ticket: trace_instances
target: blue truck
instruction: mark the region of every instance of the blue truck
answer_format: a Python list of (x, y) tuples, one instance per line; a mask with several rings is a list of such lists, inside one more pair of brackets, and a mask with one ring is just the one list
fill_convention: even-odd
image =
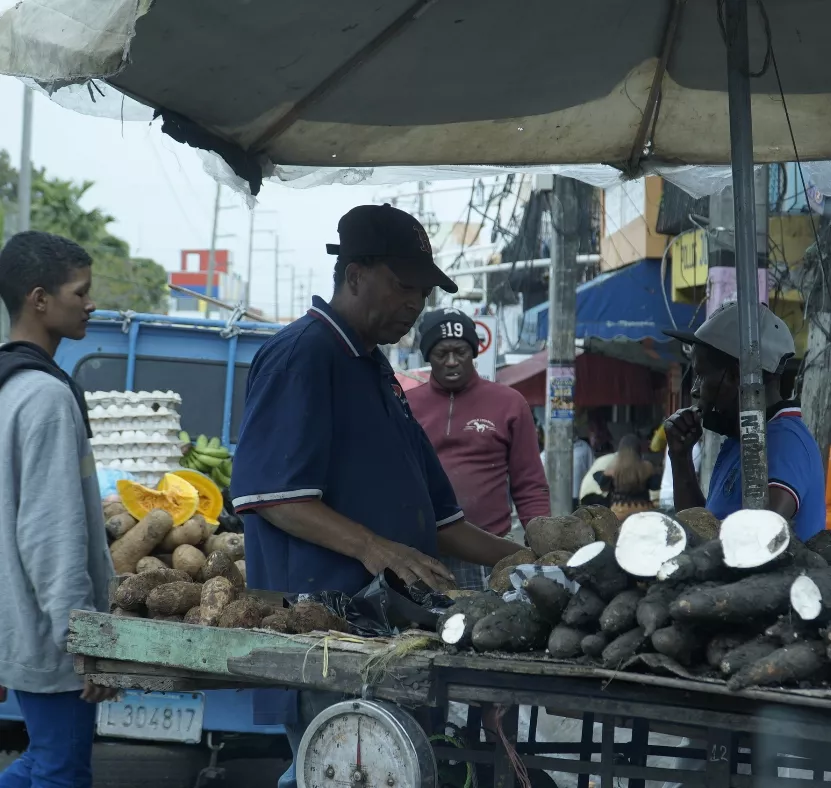
[[(101, 311), (94, 313), (84, 340), (62, 343), (55, 360), (88, 391), (135, 390), (174, 390), (183, 397), (180, 411), (182, 428), (192, 434), (220, 435), (225, 446), (235, 447), (242, 416), (248, 370), (256, 351), (280, 327), (276, 324), (212, 319)], [(199, 773), (199, 785), (223, 776), (222, 763), (235, 759), (282, 759), (290, 755), (282, 726), (255, 724), (251, 691), (222, 691), (186, 696), (127, 693), (119, 703), (131, 705), (127, 711), (100, 705), (98, 731), (102, 744), (116, 740), (122, 745), (149, 746), (154, 752), (162, 742), (166, 757), (175, 757), (176, 750), (193, 761), (195, 748), (202, 751), (205, 768)], [(14, 752), (26, 746), (21, 714), (13, 693), (0, 688), (0, 751)], [(172, 731), (148, 724), (155, 713), (185, 709), (191, 722), (187, 730)], [(119, 720), (118, 730), (107, 721)]]

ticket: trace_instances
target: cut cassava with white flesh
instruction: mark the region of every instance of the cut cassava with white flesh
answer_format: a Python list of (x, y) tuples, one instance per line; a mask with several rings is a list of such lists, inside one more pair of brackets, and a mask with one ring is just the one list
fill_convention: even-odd
[(474, 627), (472, 635), (473, 646), (478, 651), (496, 651), (522, 652), (544, 648), (550, 627), (533, 605), (516, 601), (501, 608), (478, 621)]
[(802, 641), (797, 643), (777, 649), (765, 657), (743, 668), (728, 681), (727, 688), (733, 692), (752, 686), (763, 686), (787, 684), (807, 680), (822, 672), (827, 667), (827, 661), (824, 644), (818, 641)]
[(815, 621), (823, 623), (831, 617), (831, 569), (810, 571), (796, 578), (793, 582), (790, 589), (790, 605), (803, 621)]
[(532, 519), (525, 528), (525, 536), (529, 547), (539, 556), (558, 550), (574, 552), (596, 540), (595, 534), (591, 526), (579, 518), (572, 515), (553, 517), (537, 517)]
[(735, 569), (754, 569), (768, 565), (785, 552), (788, 547), (790, 539), (790, 530), (787, 521), (779, 514), (766, 510), (741, 510), (728, 516), (721, 524), (719, 536), (723, 551), (723, 560), (726, 566)]
[(713, 580), (724, 577), (730, 570), (725, 566), (722, 545), (719, 539), (713, 539), (687, 551), (664, 563), (660, 568), (657, 574), (657, 579), (662, 582), (670, 582), (675, 583), (692, 581), (697, 582)]
[(443, 642), (458, 648), (466, 648), (472, 645), (472, 632), (477, 622), (507, 604), (496, 594), (482, 593), (472, 597), (463, 597), (441, 615), (438, 625), (437, 630)]
[(612, 546), (616, 543), (621, 523), (615, 514), (607, 507), (600, 505), (589, 505), (580, 507), (572, 514), (587, 523), (592, 527), (597, 540), (602, 541)]
[(633, 514), (626, 519), (622, 525), (615, 550), (615, 555), (618, 565), (626, 572), (636, 577), (645, 578), (654, 578), (663, 564), (683, 552), (687, 543), (686, 533), (680, 524), (668, 516), (659, 512), (652, 511)]
[(548, 652), (551, 657), (557, 659), (570, 659), (582, 655), (582, 641), (586, 637), (586, 633), (573, 628), (562, 625), (557, 625), (551, 632), (548, 638), (547, 647)]
[(532, 603), (547, 621), (552, 625), (558, 623), (562, 619), (562, 614), (571, 598), (572, 594), (562, 585), (553, 579), (538, 575), (531, 578), (525, 582), (524, 589)]
[(643, 592), (638, 589), (629, 589), (622, 592), (613, 598), (601, 614), (599, 621), (601, 630), (611, 635), (618, 635), (631, 630), (637, 626), (637, 607), (643, 596)]
[(670, 614), (669, 609), (672, 602), (681, 592), (673, 585), (665, 583), (658, 583), (650, 586), (645, 595), (638, 603), (636, 614), (636, 623), (644, 629), (645, 635), (649, 637), (657, 630), (665, 626), (670, 620)]
[(696, 661), (704, 645), (700, 635), (690, 628), (673, 624), (653, 632), (651, 642), (655, 651), (673, 659), (683, 666), (690, 666)]
[(603, 651), (609, 642), (608, 636), (602, 632), (587, 635), (583, 638), (580, 644), (581, 649), (584, 655), (593, 658), (600, 658)]
[(723, 658), (719, 666), (720, 672), (726, 676), (734, 675), (744, 668), (766, 657), (778, 648), (778, 644), (771, 639), (762, 636), (754, 638), (729, 651)]
[(642, 628), (639, 627), (619, 636), (608, 645), (602, 652), (602, 661), (606, 666), (611, 667), (616, 666), (640, 652), (645, 646), (647, 639)]
[(571, 557), (563, 570), (567, 577), (583, 586), (587, 586), (608, 602), (632, 584), (632, 579), (617, 564), (614, 548), (599, 540), (582, 548)]
[(604, 600), (587, 586), (582, 586), (570, 600), (563, 613), (562, 623), (567, 626), (579, 629), (597, 629), (599, 618), (606, 605)]
[(698, 587), (683, 592), (670, 606), (670, 613), (674, 619), (684, 621), (708, 621), (743, 624), (750, 620), (779, 615), (788, 609), (790, 587), (796, 575), (794, 571), (784, 570), (777, 572), (756, 574), (733, 583), (706, 588)]

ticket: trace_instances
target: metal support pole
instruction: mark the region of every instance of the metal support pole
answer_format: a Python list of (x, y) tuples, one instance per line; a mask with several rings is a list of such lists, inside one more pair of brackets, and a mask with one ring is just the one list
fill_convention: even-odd
[(768, 481), (766, 448), (765, 391), (763, 386), (760, 353), (759, 307), (752, 127), (747, 8), (747, 0), (725, 0), (728, 74), (728, 90), (733, 178), (735, 230), (737, 299), (739, 305), (740, 417), (742, 488), (743, 508), (764, 509), (768, 501)]
[(206, 296), (210, 299), (213, 295), (213, 284), (215, 268), (216, 246), (221, 195), (221, 185), (217, 183), (212, 227), (211, 243), (209, 252), (208, 273), (208, 277), (206, 287)]
[(252, 209), (250, 213), (249, 238), (249, 242), (247, 268), (245, 294), (245, 306), (250, 309), (251, 280), (253, 273), (253, 254), (254, 250), (253, 246), (255, 218), (255, 210)]
[(279, 297), (279, 236), (275, 234), (274, 241), (274, 290), (275, 312), (276, 320), (279, 322), (281, 315), (280, 316)]
[(18, 187), (18, 203), (19, 215), (17, 231), (22, 232), (30, 229), (31, 201), (31, 154), (33, 103), (33, 91), (29, 88), (24, 86), (22, 138), (21, 153)]
[(575, 363), (576, 287), (577, 270), (574, 244), (567, 244), (565, 237), (568, 223), (575, 214), (576, 193), (567, 179), (557, 178), (550, 199), (552, 221), (551, 262), (549, 278), (549, 294), (547, 354), (548, 358), (545, 436), (546, 468), (550, 491), (551, 515), (569, 514), (572, 510), (573, 442)]
[(296, 297), (295, 284), (296, 280), (295, 273), (295, 266), (291, 265), (290, 288), (291, 297), (290, 306), (290, 312), (289, 319), (293, 321), (295, 315)]

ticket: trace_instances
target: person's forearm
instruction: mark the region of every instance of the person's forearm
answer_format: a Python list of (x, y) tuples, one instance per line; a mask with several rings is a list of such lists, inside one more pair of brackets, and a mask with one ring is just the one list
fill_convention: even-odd
[(343, 555), (360, 560), (365, 556), (368, 543), (374, 539), (374, 534), (367, 528), (339, 514), (319, 500), (289, 503), (258, 509), (257, 513), (277, 528), (292, 536), (323, 547)]
[(462, 560), (491, 567), (502, 559), (519, 551), (523, 547), (508, 539), (496, 536), (477, 527), (466, 521), (462, 520), (443, 527), (438, 532), (439, 553)]
[(691, 451), (688, 455), (680, 457), (676, 456), (668, 459), (672, 465), (672, 471), (675, 511), (682, 511), (686, 509), (705, 506), (706, 500), (700, 488), (692, 457)]

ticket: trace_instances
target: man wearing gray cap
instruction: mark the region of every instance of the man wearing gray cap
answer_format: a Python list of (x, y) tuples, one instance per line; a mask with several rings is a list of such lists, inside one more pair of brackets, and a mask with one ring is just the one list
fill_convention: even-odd
[[(668, 335), (692, 346), (691, 361), (695, 377), (691, 394), (696, 403), (693, 407), (677, 411), (665, 424), (669, 455), (672, 465), (676, 510), (704, 506), (720, 519), (742, 508), (741, 460), (739, 422), (739, 390), (740, 384), (738, 307), (731, 301), (715, 311), (695, 333), (667, 331)], [(795, 533), (803, 542), (824, 528), (826, 519), (823, 464), (817, 444), (802, 420), (798, 402), (784, 398), (781, 392), (781, 378), (786, 362), (796, 354), (793, 338), (785, 323), (763, 305), (760, 309), (760, 351), (767, 405), (767, 428), (769, 495), (769, 509), (793, 521)], [(715, 464), (706, 501), (697, 481), (692, 458), (693, 447), (701, 438), (703, 429), (708, 429), (725, 437)]]

